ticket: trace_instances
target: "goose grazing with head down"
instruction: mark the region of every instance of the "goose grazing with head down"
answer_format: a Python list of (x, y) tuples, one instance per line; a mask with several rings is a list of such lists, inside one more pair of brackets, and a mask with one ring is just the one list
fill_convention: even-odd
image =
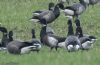
[(60, 14), (60, 10), (59, 9), (58, 4), (56, 4), (53, 9), (46, 11), (40, 12), (39, 15), (33, 16), (31, 20), (34, 20), (32, 21), (37, 20), (38, 20), (39, 23), (46, 25), (49, 23), (51, 23), (56, 19), (58, 18)]
[(30, 53), (32, 51), (37, 51), (38, 52), (40, 50), (41, 46), (40, 40), (39, 42), (36, 38), (35, 40), (35, 33), (33, 29), (32, 31), (32, 40), (27, 41), (23, 41), (15, 40), (11, 42), (7, 45), (7, 49), (9, 53), (14, 54), (21, 54)]
[(72, 16), (78, 18), (79, 16), (80, 15), (85, 11), (87, 6), (89, 2), (88, 0), (79, 0), (79, 3), (76, 3), (71, 6), (63, 7), (65, 6), (61, 3), (59, 3), (59, 7), (64, 10), (65, 15), (69, 17), (70, 16)]
[(76, 34), (79, 38), (80, 41), (82, 45), (82, 49), (85, 50), (89, 50), (94, 42), (95, 40), (96, 42), (96, 37), (88, 35), (84, 35), (82, 29), (80, 25), (80, 20), (78, 19), (75, 20), (76, 24)]
[[(41, 42), (48, 46), (49, 48), (50, 46), (51, 51), (54, 47), (55, 48), (57, 52), (58, 45), (60, 42), (64, 42), (66, 38), (65, 37), (61, 37), (57, 36), (52, 33), (49, 33), (47, 29), (48, 29), (47, 26), (43, 26), (40, 33)], [(51, 30), (51, 32), (52, 32), (52, 31)]]
[(74, 35), (73, 27), (72, 24), (72, 20), (70, 18), (68, 21), (68, 32), (67, 37), (65, 41), (66, 48), (67, 48), (69, 52), (76, 51), (80, 49), (81, 48), (81, 44), (77, 36)]

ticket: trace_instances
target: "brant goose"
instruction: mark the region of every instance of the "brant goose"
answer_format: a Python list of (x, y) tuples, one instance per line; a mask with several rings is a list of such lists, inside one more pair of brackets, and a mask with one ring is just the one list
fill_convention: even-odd
[(79, 0), (79, 3), (75, 3), (71, 6), (63, 7), (65, 6), (61, 3), (59, 3), (59, 7), (64, 10), (65, 15), (69, 17), (69, 16), (73, 16), (74, 19), (74, 17), (78, 18), (79, 16), (80, 15), (85, 11), (87, 6), (89, 3), (89, 1), (87, 0)]
[(55, 48), (57, 52), (58, 45), (60, 42), (64, 42), (66, 38), (64, 37), (60, 37), (55, 35), (51, 33), (48, 33), (47, 30), (48, 29), (47, 26), (43, 26), (40, 33), (41, 42), (51, 48), (51, 51), (54, 47)]
[(36, 16), (33, 16), (31, 20), (34, 20), (32, 21), (37, 20), (38, 20), (38, 22), (44, 25), (46, 25), (53, 22), (53, 21), (59, 17), (60, 13), (59, 7), (57, 3), (54, 7), (55, 8), (48, 11), (46, 11), (40, 12), (40, 14)]
[(80, 25), (80, 20), (78, 19), (75, 20), (76, 24), (76, 37), (77, 35), (82, 45), (82, 48), (80, 49), (86, 50), (90, 49), (92, 45), (96, 39), (96, 37), (88, 35), (83, 35), (83, 33), (82, 29)]
[(9, 53), (14, 54), (21, 54), (30, 53), (32, 51), (37, 51), (38, 52), (40, 50), (41, 46), (41, 42), (39, 40), (35, 39), (35, 32), (32, 28), (32, 40), (26, 41), (22, 41), (16, 40), (12, 41), (7, 45), (7, 49)]
[(81, 44), (77, 36), (76, 37), (73, 30), (72, 21), (70, 18), (68, 21), (68, 32), (67, 37), (65, 41), (66, 48), (67, 48), (69, 52), (76, 51), (80, 49), (81, 48)]

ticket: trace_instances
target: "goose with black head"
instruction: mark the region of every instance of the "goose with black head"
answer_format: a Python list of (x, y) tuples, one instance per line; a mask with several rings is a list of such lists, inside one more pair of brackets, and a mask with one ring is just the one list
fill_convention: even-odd
[(95, 41), (97, 40), (95, 36), (88, 35), (84, 35), (83, 32), (83, 31), (80, 25), (80, 20), (78, 19), (75, 20), (76, 24), (76, 37), (77, 35), (82, 45), (82, 48), (81, 49), (85, 50), (89, 50), (94, 42)]
[(0, 27), (0, 31), (1, 31), (3, 35), (2, 36), (0, 47), (1, 50), (6, 50), (6, 46), (7, 46), (9, 42), (13, 41), (12, 35), (13, 37), (13, 32), (11, 31), (9, 31), (9, 33), (5, 27)]
[[(40, 33), (41, 42), (47, 46), (50, 47), (51, 51), (54, 47), (55, 48), (57, 52), (57, 48), (60, 47), (57, 45), (61, 42), (64, 42), (66, 38), (67, 37), (63, 37), (57, 36), (52, 33), (46, 32), (48, 31), (47, 28), (48, 30), (47, 26), (43, 26)], [(52, 31), (51, 30), (51, 32), (52, 32)]]
[(28, 41), (23, 41), (15, 40), (11, 42), (7, 45), (7, 49), (9, 53), (14, 54), (23, 54), (30, 53), (32, 51), (37, 51), (38, 52), (40, 50), (41, 46), (41, 42), (36, 39), (35, 38), (35, 32), (32, 28), (32, 33), (31, 31), (32, 35), (32, 39)]
[(40, 14), (36, 16), (33, 16), (31, 20), (35, 20), (34, 19), (38, 20), (38, 22), (44, 25), (46, 25), (53, 22), (53, 21), (59, 17), (60, 13), (59, 7), (57, 3), (52, 10), (51, 8), (49, 11), (46, 11), (40, 12)]
[(73, 30), (72, 21), (70, 18), (68, 21), (68, 32), (67, 37), (65, 41), (66, 48), (67, 48), (69, 52), (76, 51), (80, 49), (81, 48), (81, 44), (80, 41), (77, 36), (76, 37)]

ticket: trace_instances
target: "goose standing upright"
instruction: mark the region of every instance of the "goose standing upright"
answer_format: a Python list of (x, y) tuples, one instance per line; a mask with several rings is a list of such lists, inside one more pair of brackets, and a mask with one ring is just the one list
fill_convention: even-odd
[(50, 47), (52, 51), (53, 47), (54, 48), (56, 49), (57, 52), (58, 45), (60, 42), (64, 42), (66, 38), (65, 37), (61, 37), (57, 36), (52, 33), (49, 33), (47, 29), (47, 26), (43, 26), (40, 33), (41, 42), (46, 45)]
[(32, 19), (33, 21), (34, 19), (38, 20), (38, 22), (44, 25), (47, 25), (48, 23), (52, 23), (53, 21), (59, 17), (60, 13), (59, 7), (57, 3), (54, 7), (55, 8), (48, 11), (46, 11), (40, 12), (40, 14), (36, 16), (33, 16)]
[(76, 51), (80, 49), (81, 48), (81, 44), (77, 36), (76, 37), (73, 30), (72, 21), (70, 18), (68, 21), (68, 32), (67, 37), (65, 41), (66, 48), (67, 48), (69, 52)]
[(65, 15), (69, 17), (70, 16), (72, 16), (78, 18), (79, 16), (80, 15), (85, 11), (88, 4), (89, 4), (89, 0), (79, 0), (79, 3), (76, 3), (71, 6), (64, 7), (64, 5), (60, 3), (58, 4), (60, 4), (59, 7), (64, 10)]

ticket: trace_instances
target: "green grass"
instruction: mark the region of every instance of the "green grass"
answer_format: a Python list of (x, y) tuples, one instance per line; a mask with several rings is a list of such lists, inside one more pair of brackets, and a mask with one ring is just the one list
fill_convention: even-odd
[[(43, 47), (39, 53), (33, 52), (29, 54), (21, 55), (14, 55), (4, 52), (0, 52), (0, 65), (15, 65), (12, 63), (18, 63), (20, 65), (99, 65), (100, 63), (100, 58), (99, 56), (100, 52), (99, 48), (100, 50), (100, 36), (99, 38), (100, 34), (100, 4), (98, 4), (93, 7), (92, 6), (88, 7), (86, 11), (81, 16), (81, 24), (83, 28), (85, 34), (95, 35), (98, 39), (94, 45), (94, 46), (91, 50), (87, 51), (81, 51), (69, 53), (65, 50), (63, 49), (57, 49), (60, 51), (56, 52), (54, 49), (51, 53), (48, 47)], [(32, 14), (33, 11), (42, 9), (43, 10), (48, 8), (48, 6), (47, 6), (50, 1), (50, 0), (0, 0), (0, 20), (1, 26), (3, 26), (7, 28), (9, 30), (11, 30), (16, 27), (18, 28), (15, 30), (14, 31), (14, 39), (19, 39), (26, 40), (31, 39), (31, 34), (30, 32), (33, 27), (36, 31), (36, 35), (38, 39), (39, 38), (39, 34), (41, 27), (41, 25), (39, 24), (30, 22), (29, 19), (31, 18)], [(54, 29), (57, 34), (57, 35), (62, 36), (66, 36), (67, 32), (67, 18), (63, 16), (65, 15), (62, 13), (61, 12), (61, 16), (54, 22), (48, 25), (50, 26)], [(56, 0), (51, 0), (51, 1), (56, 2)], [(3, 33), (0, 33), (0, 37), (1, 39), (1, 34)]]

